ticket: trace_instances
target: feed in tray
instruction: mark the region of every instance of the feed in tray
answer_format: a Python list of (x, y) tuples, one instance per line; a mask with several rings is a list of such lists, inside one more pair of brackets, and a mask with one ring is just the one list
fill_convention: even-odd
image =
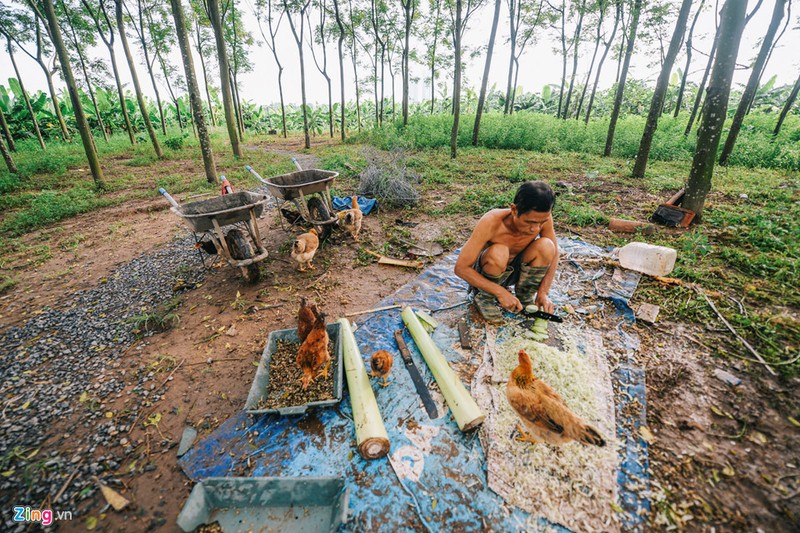
[(328, 342), (328, 349), (331, 359), (328, 377), (320, 376), (310, 383), (307, 389), (303, 389), (301, 384), (302, 372), (296, 361), (297, 354), (300, 344), (288, 341), (278, 340), (276, 349), (271, 358), (269, 368), (269, 382), (266, 390), (256, 405), (257, 410), (276, 409), (335, 399), (334, 390), (334, 377), (337, 371), (338, 360), (334, 355), (332, 343)]

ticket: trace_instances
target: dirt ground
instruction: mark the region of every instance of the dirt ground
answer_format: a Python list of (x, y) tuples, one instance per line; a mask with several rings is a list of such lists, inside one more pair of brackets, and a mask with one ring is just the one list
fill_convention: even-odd
[[(145, 415), (118, 420), (129, 428), (116, 436), (115, 453), (131, 450), (113, 474), (122, 484), (117, 488), (133, 505), (119, 513), (109, 509), (99, 491), (85, 499), (52, 507), (81, 511), (75, 521), (58, 523), (60, 531), (86, 531), (86, 517), (97, 517), (97, 531), (178, 531), (175, 520), (193, 485), (177, 467), (176, 448), (184, 427), (195, 426), (201, 438), (243, 406), (269, 330), (294, 327), (295, 314), (301, 295), (317, 301), (332, 318), (368, 309), (416, 275), (415, 270), (379, 265), (364, 257), (349, 237), (339, 232), (317, 255), (315, 271), (297, 272), (288, 255), (289, 243), (300, 228), (283, 228), (272, 210), (259, 223), (270, 258), (261, 265), (262, 281), (247, 286), (234, 268), (217, 264), (207, 270), (204, 282), (180, 295), (179, 324), (170, 330), (138, 339), (107, 374), (124, 383), (123, 394), (107, 399), (105, 409), (118, 414), (144, 399), (137, 393), (143, 373), (154, 372), (152, 392), (161, 392), (161, 399), (144, 409)], [(724, 360), (711, 358), (711, 347), (727, 338), (720, 324), (696, 325), (661, 322), (654, 326), (636, 325), (642, 344), (636, 355), (646, 369), (649, 434), (652, 501), (648, 530), (662, 530), (671, 524), (689, 531), (795, 531), (800, 527), (800, 430), (787, 419), (796, 413), (800, 380), (775, 379), (759, 368), (732, 357)], [(80, 216), (24, 237), (29, 244), (49, 243), (53, 257), (40, 264), (20, 255), (11, 264), (20, 283), (0, 298), (0, 332), (25, 321), (47, 306), (56, 308), (65, 295), (103, 283), (116, 267), (188, 233), (163, 200), (134, 202)], [(365, 218), (365, 247), (377, 249), (393, 235), (402, 213), (382, 210)], [(457, 219), (414, 216), (418, 226), (406, 229), (415, 237), (427, 241), (452, 228)], [(45, 447), (69, 448), (72, 442), (63, 436), (68, 427), (76, 434), (88, 430), (79, 425), (81, 408), (53, 429)], [(742, 380), (738, 385), (727, 384), (714, 374), (722, 369)], [(461, 218), (459, 236), (463, 238), (476, 220)], [(602, 228), (581, 228), (580, 233), (589, 243)], [(597, 316), (598, 327), (613, 327), (612, 316)], [(68, 246), (69, 238), (79, 232), (84, 238), (78, 246)], [(157, 414), (161, 417), (157, 423), (143, 424)], [(735, 355), (747, 354), (738, 346)]]

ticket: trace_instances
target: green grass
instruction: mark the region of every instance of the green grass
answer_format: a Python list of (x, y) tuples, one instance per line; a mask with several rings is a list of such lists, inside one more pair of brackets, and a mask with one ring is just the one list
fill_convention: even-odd
[[(599, 155), (604, 149), (609, 122), (607, 118), (593, 119), (587, 125), (582, 121), (558, 119), (551, 115), (522, 111), (509, 116), (496, 112), (487, 113), (482, 117), (479, 145), (486, 148), (505, 149), (519, 149), (547, 153), (573, 152)], [(747, 117), (730, 160), (732, 166), (775, 168), (800, 171), (800, 116), (789, 115), (779, 136), (773, 140), (772, 133), (776, 119), (775, 115), (754, 112)], [(390, 123), (379, 129), (367, 130), (353, 138), (352, 142), (368, 142), (385, 149), (400, 146), (418, 148), (444, 148), (450, 145), (452, 118), (449, 114), (412, 116), (405, 130), (400, 123)], [(691, 160), (695, 148), (696, 134), (683, 135), (687, 117), (661, 116), (653, 141), (649, 159), (657, 161)], [(626, 159), (635, 159), (646, 117), (630, 115), (621, 117), (615, 131), (613, 154)], [(470, 146), (474, 121), (474, 115), (462, 115), (458, 136), (458, 146), (463, 147)]]

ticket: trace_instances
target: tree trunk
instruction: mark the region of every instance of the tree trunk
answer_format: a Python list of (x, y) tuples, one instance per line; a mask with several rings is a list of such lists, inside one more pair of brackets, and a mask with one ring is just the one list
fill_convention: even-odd
[(691, 7), (692, 0), (683, 0), (681, 6), (676, 23), (660, 74), (657, 80), (644, 130), (632, 173), (633, 177), (643, 178), (645, 173), (654, 134), (656, 130), (659, 116), (660, 116), (669, 82), (671, 71), (683, 40)]
[(728, 160), (733, 150), (746, 113), (756, 94), (761, 75), (766, 65), (767, 57), (771, 49), (772, 43), (782, 20), (787, 0), (776, 0), (770, 24), (762, 42), (760, 50), (752, 69), (750, 76), (732, 121), (731, 126), (720, 156), (719, 164), (723, 166), (728, 165)]
[(585, 0), (583, 0), (579, 8), (579, 17), (573, 40), (573, 67), (562, 117), (565, 121), (568, 117), (572, 93), (574, 89), (574, 83), (577, 71), (580, 37), (582, 29), (582, 24), (585, 13)]
[(718, 45), (719, 39), (719, 29), (717, 29), (715, 36), (701, 83), (698, 87), (697, 92), (686, 128), (684, 132), (684, 136), (688, 136), (693, 126), (695, 119), (697, 116), (704, 93), (706, 83), (711, 70)]
[[(284, 68), (281, 63), (276, 51), (276, 47), (275, 36), (277, 33), (280, 22), (279, 20), (278, 27), (273, 28), (272, 16), (273, 12), (272, 1), (269, 0), (267, 5), (268, 13), (268, 23), (270, 38), (268, 45), (273, 54), (274, 59), (278, 68), (278, 81), (282, 123), (282, 129), (284, 138), (288, 138), (283, 90), (282, 85), (282, 76)], [(198, 25), (198, 41), (199, 39), (199, 23)], [(262, 30), (262, 36), (266, 39)], [(259, 24), (259, 28), (261, 28), (260, 23)], [(209, 98), (209, 105), (210, 103), (210, 96)]]
[(114, 53), (113, 46), (109, 46), (108, 48), (111, 59), (112, 66), (120, 104), (126, 129), (128, 133), (130, 142), (134, 145), (137, 144), (134, 133), (132, 124), (128, 113), (125, 96), (123, 90)]
[(89, 12), (93, 19), (99, 35), (108, 49), (117, 88), (120, 103), (126, 129), (127, 129), (131, 144), (135, 145), (136, 141), (132, 125), (129, 116), (122, 86), (120, 79), (113, 47), (114, 41), (114, 33), (112, 24), (105, 9), (105, 4), (101, 2), (100, 7), (103, 16), (109, 31), (109, 37), (107, 40), (103, 31), (100, 26), (100, 14), (94, 12), (85, 0), (81, 0), (85, 8)]
[(328, 111), (329, 133), (330, 137), (334, 138), (334, 131), (332, 103), (332, 81), (327, 72), (327, 48), (325, 42), (325, 22), (327, 6), (323, 0), (320, 6), (320, 23), (319, 27), (321, 44), (323, 53), (323, 57), (322, 68), (317, 60), (313, 44), (313, 34), (310, 16), (308, 20), (310, 33), (309, 44), (315, 65), (326, 81), (328, 92)]
[(183, 61), (192, 112), (197, 129), (207, 181), (212, 184), (216, 184), (217, 176), (210, 138), (206, 127), (205, 118), (202, 106), (199, 88), (196, 78), (190, 44), (187, 33), (186, 23), (180, 0), (170, 0), (180, 50)]
[(473, 146), (477, 146), (478, 142), (481, 118), (485, 102), (492, 57), (499, 19), (501, 0), (495, 0), (495, 8), (488, 46), (484, 70), (477, 108), (475, 121), (473, 130), (472, 141)]
[(686, 42), (686, 60), (677, 99), (673, 117), (677, 118), (680, 112), (687, 79), (693, 53), (693, 33), (699, 17), (704, 6), (705, 0), (701, 0), (701, 1), (689, 30)]
[(24, 100), (32, 121), (35, 132), (40, 145), (43, 150), (47, 150), (34, 112), (28, 95), (23, 83), (13, 52), (11, 38), (7, 36), (7, 48)]
[(402, 56), (402, 70), (403, 74), (402, 97), (402, 105), (403, 127), (407, 126), (408, 122), (409, 100), (409, 64), (410, 34), (411, 24), (414, 13), (414, 9), (415, 5), (414, 0), (400, 0), (405, 14), (405, 20), (404, 44)]
[(233, 60), (231, 65), (229, 61), (231, 85), (234, 102), (234, 110), (237, 118), (237, 122), (239, 130), (239, 140), (242, 141), (245, 131), (245, 126), (239, 90), (238, 77), (239, 69), (237, 48), (239, 44), (238, 39), (238, 27), (236, 23), (235, 6), (235, 0), (230, 0), (231, 18), (231, 25), (233, 32), (233, 38), (231, 42)]
[(635, 0), (633, 10), (624, 62), (622, 68), (616, 90), (614, 105), (611, 116), (606, 143), (603, 155), (610, 156), (612, 151), (614, 134), (621, 107), (625, 83), (635, 42), (636, 33), (642, 4), (642, 0)]
[(198, 136), (200, 140), (200, 150), (203, 155), (203, 163), (206, 173), (206, 181), (213, 184), (217, 182), (217, 171), (214, 161), (214, 155), (211, 149), (211, 143), (206, 126), (206, 118), (203, 112), (203, 105), (200, 96), (200, 89), (197, 84), (197, 78), (194, 72), (194, 62), (192, 58), (192, 50), (186, 30), (186, 22), (181, 5), (181, 0), (170, 0), (172, 11), (172, 17), (175, 21), (175, 28), (178, 38), (178, 43), (183, 61), (183, 69), (186, 74), (186, 85), (189, 90), (189, 104), (191, 105)]
[(379, 121), (382, 126), (384, 119), (385, 90), (385, 45), (382, 44), (381, 53), (381, 67), (380, 90), (381, 88), (380, 97), (380, 106)]
[(75, 46), (81, 66), (84, 77), (92, 103), (94, 107), (97, 120), (105, 141), (108, 142), (109, 138), (97, 104), (95, 95), (86, 66), (81, 46), (80, 46), (74, 26), (67, 10), (66, 5), (62, 0), (62, 7), (64, 11), (66, 19), (72, 34), (72, 41)]
[(310, 3), (310, 0), (305, 0), (299, 13), (300, 27), (300, 32), (298, 36), (294, 23), (287, 4), (287, 0), (283, 0), (285, 11), (296, 43), (298, 48), (300, 66), (301, 82), (301, 91), (302, 109), (304, 128), (304, 145), (306, 149), (310, 148), (310, 140), (306, 99), (305, 75), (303, 45), (303, 36), (305, 20), (305, 13)]
[(184, 125), (178, 102), (178, 99), (173, 90), (170, 80), (170, 75), (167, 69), (166, 63), (158, 50), (156, 50), (156, 56), (162, 69), (162, 71), (173, 106), (175, 107), (176, 116), (181, 132), (184, 128)]
[(389, 72), (391, 80), (392, 106), (392, 122), (394, 122), (396, 118), (396, 98), (395, 100), (396, 90), (395, 75), (392, 64), (391, 56), (387, 57), (387, 62), (389, 66)]
[(800, 91), (800, 77), (798, 77), (788, 98), (780, 114), (775, 128), (773, 132), (773, 136), (777, 136), (780, 132), (783, 122), (793, 106), (798, 94)]
[(561, 38), (562, 60), (562, 74), (560, 84), (558, 109), (557, 112), (557, 117), (561, 117), (566, 79), (567, 63), (567, 52), (565, 31), (566, 31), (565, 25), (566, 21), (566, 3), (562, 0), (561, 15)]
[(431, 116), (434, 112), (435, 108), (435, 76), (436, 54), (439, 32), (439, 25), (441, 5), (441, 0), (436, 0), (436, 16), (434, 22), (434, 38), (431, 51), (431, 89), (430, 112)]
[(727, 0), (722, 10), (719, 32), (719, 45), (708, 87), (704, 113), (700, 124), (695, 152), (683, 202), (684, 208), (694, 211), (699, 219), (702, 215), (706, 196), (711, 189), (713, 170), (722, 130), (726, 116), (732, 78), (744, 26), (747, 0)]
[(122, 0), (116, 0), (116, 16), (119, 34), (123, 49), (129, 68), (137, 100), (144, 123), (156, 154), (159, 159), (164, 159), (164, 155), (159, 143), (154, 129), (152, 125), (144, 98), (142, 94), (133, 58), (131, 54), (124, 28), (124, 23), (122, 7)]
[(516, 89), (518, 80), (519, 70), (519, 58), (515, 56), (514, 61), (515, 66), (514, 70), (515, 74), (514, 75), (514, 81), (513, 83), (514, 89), (512, 90), (511, 103), (509, 110), (509, 114), (513, 114), (516, 94)]
[(40, 64), (45, 74), (52, 102), (63, 138), (65, 142), (69, 142), (69, 133), (62, 113), (60, 107), (59, 102), (53, 82), (52, 76), (45, 63)]
[[(212, 126), (217, 127), (212, 101), (210, 95), (208, 76), (204, 56), (202, 52), (201, 38), (201, 32), (199, 20), (194, 21), (196, 25), (197, 43), (197, 49), (203, 75), (205, 91)], [(279, 80), (282, 73), (282, 67), (279, 73)], [(285, 125), (285, 118), (284, 123)]]
[(239, 137), (234, 109), (233, 96), (231, 90), (231, 83), (229, 73), (229, 67), (225, 42), (218, 0), (207, 0), (208, 9), (210, 22), (215, 36), (220, 74), (220, 84), (223, 98), (223, 102), (226, 124), (233, 153), (235, 157), (243, 157), (239, 143)]
[(5, 142), (3, 140), (0, 136), (0, 153), (2, 153), (2, 156), (10, 173), (17, 173), (17, 168), (9, 152)]
[(22, 46), (17, 37), (13, 38), (24, 52), (40, 66), (46, 78), (48, 89), (64, 142), (69, 142), (69, 133), (62, 114), (50, 71), (42, 56), (43, 54), (43, 42), (41, 28), (41, 20), (37, 15), (38, 9), (34, 7), (34, 13), (36, 37), (36, 54), (35, 56)]
[(2, 133), (5, 138), (9, 148), (11, 152), (16, 152), (16, 146), (13, 137), (12, 137), (7, 123), (3, 112), (0, 109), (0, 127), (2, 127)]
[(345, 94), (344, 67), (343, 56), (343, 44), (345, 36), (345, 28), (341, 18), (338, 4), (338, 0), (333, 0), (336, 22), (339, 29), (338, 44), (337, 43), (340, 72), (340, 108), (340, 121), (341, 141), (345, 140), (346, 121), (345, 112), (346, 103)]
[[(166, 137), (166, 127), (162, 101), (161, 100), (153, 70), (154, 57), (151, 61), (145, 33), (145, 28), (143, 0), (137, 0), (139, 23), (139, 28), (134, 23), (134, 28), (139, 38), (144, 57), (144, 61), (154, 92), (159, 113), (159, 117), (161, 125), (162, 132)], [(132, 20), (134, 18), (129, 14)]]
[(632, 10), (628, 17), (628, 24), (626, 24), (624, 15), (621, 20), (622, 24), (622, 28), (621, 41), (618, 55), (617, 60), (617, 65), (615, 79), (615, 84), (619, 84), (622, 62), (624, 55), (623, 51), (626, 49), (627, 38), (628, 32), (628, 27), (632, 19)]
[(59, 26), (52, 0), (43, 0), (44, 13), (49, 27), (49, 33), (56, 51), (73, 108), (77, 126), (84, 148), (96, 187), (101, 190), (106, 187), (102, 169), (100, 165), (93, 137), (81, 103), (78, 91), (71, 68), (69, 54), (62, 40)]
[(602, 1), (599, 5), (600, 10), (594, 49), (589, 69), (587, 73), (575, 114), (575, 120), (579, 119), (582, 110), (586, 92), (588, 88), (591, 77), (594, 67), (601, 39), (602, 24), (604, 19), (606, 4)]
[(244, 135), (245, 128), (240, 96), (238, 85), (238, 75), (231, 69), (230, 76), (232, 94), (234, 98), (234, 109), (237, 119), (240, 142)]
[(462, 69), (461, 60), (461, 52), (462, 33), (461, 29), (462, 11), (462, 0), (456, 0), (456, 18), (454, 32), (454, 75), (453, 98), (453, 125), (451, 131), (451, 158), (455, 159), (457, 155), (457, 149), (458, 131), (460, 116), (460, 101)]
[(517, 41), (517, 34), (519, 25), (521, 6), (521, 0), (509, 0), (509, 30), (510, 52), (508, 70), (506, 94), (504, 104), (504, 114), (509, 114), (512, 89), (512, 80), (513, 76)]

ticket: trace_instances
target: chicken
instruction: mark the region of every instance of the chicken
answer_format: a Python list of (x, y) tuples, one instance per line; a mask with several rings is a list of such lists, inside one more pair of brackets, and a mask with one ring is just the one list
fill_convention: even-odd
[(357, 196), (352, 196), (352, 208), (338, 213), (338, 218), (341, 220), (344, 227), (351, 235), (356, 242), (359, 241), (358, 236), (362, 226), (363, 214), (358, 205)]
[(308, 335), (312, 329), (319, 313), (315, 304), (308, 304), (305, 297), (301, 297), (301, 306), (298, 312), (298, 328), (297, 326), (298, 337), (301, 343), (305, 341)]
[(392, 354), (384, 350), (379, 350), (374, 352), (371, 358), (371, 368), (370, 377), (378, 377), (383, 379), (381, 386), (387, 386), (388, 384), (387, 378), (391, 370), (393, 362), (393, 358)]
[(507, 385), (507, 395), (509, 402), (522, 420), (522, 426), (517, 426), (521, 434), (518, 440), (535, 443), (544, 442), (551, 444), (563, 444), (573, 440), (598, 446), (605, 446), (605, 441), (596, 429), (590, 426), (570, 411), (561, 398), (551, 387), (533, 375), (531, 361), (525, 350), (519, 350), (519, 365), (513, 371)]
[(328, 377), (328, 372), (330, 364), (330, 355), (328, 349), (328, 345), (329, 339), (325, 323), (325, 314), (320, 312), (317, 316), (312, 328), (305, 340), (301, 345), (298, 351), (296, 359), (297, 364), (301, 367), (303, 374), (301, 381), (303, 389), (307, 389), (310, 383), (316, 378), (320, 376)]
[(311, 263), (319, 246), (319, 238), (316, 230), (312, 228), (309, 232), (299, 235), (296, 239), (293, 244), (291, 255), (292, 259), (297, 261), (299, 270), (305, 272), (304, 265), (307, 264), (310, 269), (314, 269)]

